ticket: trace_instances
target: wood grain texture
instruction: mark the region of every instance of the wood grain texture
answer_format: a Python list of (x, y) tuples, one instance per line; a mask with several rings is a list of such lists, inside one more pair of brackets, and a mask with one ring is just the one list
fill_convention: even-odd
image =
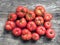
[[(52, 0), (54, 1), (50, 0), (48, 1), (46, 0), (0, 0), (0, 45), (60, 45), (60, 4), (59, 6), (60, 3), (59, 2), (60, 0)], [(11, 32), (7, 33), (4, 29), (4, 26), (7, 19), (8, 14), (12, 12), (15, 12), (16, 7), (20, 5), (25, 6), (30, 9), (34, 9), (34, 7), (38, 5), (42, 5), (46, 8), (47, 12), (51, 13), (53, 16), (53, 18), (51, 22), (52, 22), (52, 28), (55, 30), (56, 34), (55, 38), (52, 40), (48, 40), (43, 36), (40, 38), (41, 39), (35, 42), (30, 40), (31, 41), (21, 41), (23, 40), (19, 37), (20, 38), (14, 37), (12, 36)]]

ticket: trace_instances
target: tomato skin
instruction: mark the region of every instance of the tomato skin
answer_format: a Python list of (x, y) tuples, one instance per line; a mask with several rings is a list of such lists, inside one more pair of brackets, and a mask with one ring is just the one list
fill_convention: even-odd
[(5, 29), (8, 31), (12, 30), (12, 27), (9, 25), (5, 25)]
[(15, 28), (16, 25), (15, 24), (13, 21), (7, 21), (5, 25), (5, 29), (8, 31), (10, 31), (14, 28)]
[(27, 23), (27, 27), (29, 30), (30, 31), (35, 31), (37, 27), (35, 23), (32, 21), (31, 21)]
[(22, 36), (21, 36), (23, 40), (30, 40), (32, 36), (30, 31), (27, 29), (23, 29), (22, 32)]
[(44, 20), (46, 21), (50, 21), (51, 20), (53, 16), (49, 13), (45, 13), (44, 16)]
[(27, 23), (25, 18), (21, 18), (21, 19), (16, 21), (16, 25), (21, 28), (24, 28), (25, 27)]
[(10, 13), (8, 17), (8, 20), (13, 21), (15, 21), (17, 19), (17, 15), (14, 13)]
[(44, 23), (44, 21), (43, 17), (36, 17), (35, 20), (36, 25), (40, 25)]
[(15, 36), (20, 36), (21, 34), (21, 29), (17, 27), (13, 29), (12, 34)]
[(45, 12), (45, 8), (42, 6), (36, 6), (35, 10), (34, 10), (37, 16), (43, 16)]
[(18, 6), (16, 9), (16, 13), (18, 17), (24, 17), (28, 11), (28, 9), (27, 8), (22, 6)]
[(27, 21), (31, 21), (31, 20), (35, 19), (35, 15), (34, 11), (28, 11), (26, 15), (26, 19)]
[(46, 31), (45, 27), (42, 26), (38, 26), (36, 30), (36, 32), (40, 35), (45, 35)]
[(44, 24), (45, 28), (49, 29), (49, 27), (50, 29), (52, 25), (51, 22), (47, 21), (49, 22), (45, 22)]
[(36, 41), (39, 40), (40, 37), (39, 36), (37, 33), (33, 33), (32, 35), (32, 39)]
[(55, 36), (55, 31), (52, 29), (47, 29), (46, 33), (46, 37), (50, 39), (54, 38)]

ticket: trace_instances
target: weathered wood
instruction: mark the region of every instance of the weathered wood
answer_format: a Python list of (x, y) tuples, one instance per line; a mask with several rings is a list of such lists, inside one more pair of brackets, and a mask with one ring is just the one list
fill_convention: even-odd
[[(50, 1), (44, 0), (0, 0), (0, 45), (60, 45), (60, 0), (59, 1), (57, 0), (58, 1), (54, 0), (48, 0)], [(4, 26), (7, 19), (8, 14), (12, 12), (15, 12), (16, 7), (20, 5), (25, 6), (29, 8), (30, 9), (35, 9), (33, 8), (37, 5), (42, 5), (46, 8), (47, 12), (52, 13), (53, 17), (52, 22), (51, 20), (52, 24), (52, 28), (55, 30), (56, 34), (56, 37), (50, 41), (51, 40), (48, 40), (44, 37), (43, 36), (40, 38), (41, 39), (35, 42), (31, 41), (32, 40), (28, 41), (25, 41), (25, 42), (21, 40), (20, 36), (19, 38), (17, 38), (13, 37), (11, 33), (12, 32), (8, 33), (5, 31), (4, 30)]]

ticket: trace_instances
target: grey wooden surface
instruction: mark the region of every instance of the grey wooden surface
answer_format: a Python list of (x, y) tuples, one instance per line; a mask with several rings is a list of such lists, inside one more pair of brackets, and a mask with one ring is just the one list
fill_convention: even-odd
[[(0, 0), (0, 45), (60, 45), (60, 0)], [(39, 39), (41, 40), (36, 41), (38, 42), (28, 41), (26, 42), (25, 40), (25, 42), (20, 39), (20, 37), (18, 38), (13, 37), (11, 33), (10, 31), (10, 33), (6, 33), (4, 30), (4, 26), (7, 19), (8, 14), (12, 12), (15, 12), (16, 7), (20, 5), (25, 6), (29, 8), (30, 9), (34, 9), (35, 6), (39, 5), (43, 5), (47, 11), (47, 12), (52, 13), (53, 17), (52, 22), (51, 20), (52, 24), (52, 28), (55, 30), (56, 34), (55, 38), (52, 40), (48, 40), (44, 37), (43, 36)]]

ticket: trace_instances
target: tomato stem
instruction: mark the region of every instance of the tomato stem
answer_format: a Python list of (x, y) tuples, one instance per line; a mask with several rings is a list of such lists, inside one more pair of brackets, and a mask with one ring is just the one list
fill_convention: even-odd
[(9, 17), (12, 18), (12, 16)]
[(20, 20), (20, 23), (22, 23), (22, 20)]
[(52, 34), (52, 32), (49, 33)]
[(29, 12), (29, 17), (33, 17), (32, 16)]
[(24, 13), (24, 10), (23, 9), (20, 11)]

